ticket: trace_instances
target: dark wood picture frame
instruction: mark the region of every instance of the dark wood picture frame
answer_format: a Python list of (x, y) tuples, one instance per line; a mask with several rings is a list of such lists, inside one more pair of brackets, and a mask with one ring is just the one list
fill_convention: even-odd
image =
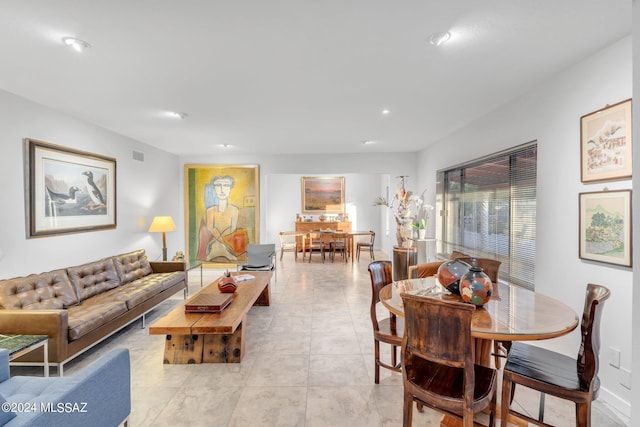
[(72, 233), (112, 229), (116, 228), (116, 159), (97, 154), (74, 149), (38, 140), (26, 138), (25, 142), (28, 150), (28, 185), (29, 189), (28, 206), (29, 217), (28, 230), (28, 237), (40, 237)]
[(579, 258), (594, 261), (632, 267), (632, 211), (631, 190), (616, 190), (612, 191), (584, 192), (579, 194)]
[(632, 174), (632, 99), (627, 99), (581, 117), (581, 181), (585, 183), (598, 182), (631, 178)]

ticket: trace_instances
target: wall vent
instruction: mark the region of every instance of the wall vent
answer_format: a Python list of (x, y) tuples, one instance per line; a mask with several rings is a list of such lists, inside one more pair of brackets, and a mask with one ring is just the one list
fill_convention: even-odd
[(132, 159), (139, 161), (144, 162), (144, 153), (142, 152), (137, 151), (133, 151)]

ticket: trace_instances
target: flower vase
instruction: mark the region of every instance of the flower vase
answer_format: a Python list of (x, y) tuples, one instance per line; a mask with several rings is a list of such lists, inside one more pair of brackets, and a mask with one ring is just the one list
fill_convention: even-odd
[(477, 306), (481, 306), (487, 303), (491, 298), (493, 287), (491, 280), (488, 275), (484, 273), (482, 268), (478, 267), (471, 267), (466, 274), (461, 277), (459, 286), (462, 299), (465, 302), (473, 304)]
[(418, 231), (418, 235), (419, 239), (424, 240), (426, 237), (426, 229), (419, 229)]

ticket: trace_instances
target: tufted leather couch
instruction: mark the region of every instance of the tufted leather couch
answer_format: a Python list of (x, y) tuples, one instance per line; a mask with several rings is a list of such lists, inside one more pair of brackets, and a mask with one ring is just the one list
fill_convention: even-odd
[[(58, 366), (60, 376), (65, 363), (133, 321), (142, 317), (144, 328), (144, 315), (158, 304), (182, 289), (187, 289), (186, 266), (184, 262), (150, 262), (143, 249), (119, 255), (81, 265), (12, 279), (0, 280), (0, 334), (18, 334), (49, 335), (49, 362)], [(43, 362), (42, 352), (33, 351), (17, 361), (22, 362)]]

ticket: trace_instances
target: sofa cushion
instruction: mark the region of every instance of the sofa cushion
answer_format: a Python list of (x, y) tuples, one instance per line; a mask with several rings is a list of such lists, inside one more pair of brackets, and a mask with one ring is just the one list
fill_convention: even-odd
[(109, 301), (99, 300), (95, 297), (85, 301), (79, 306), (72, 307), (68, 309), (68, 330), (69, 340), (72, 341), (77, 339), (94, 330), (126, 312), (127, 308), (125, 303), (120, 301)]
[(4, 425), (12, 419), (16, 417), (16, 413), (13, 412), (5, 408), (6, 399), (0, 394), (0, 425)]
[(124, 302), (129, 310), (143, 302), (151, 298), (164, 290), (162, 282), (158, 282), (154, 281), (145, 283), (139, 280), (111, 290), (100, 295), (96, 296), (91, 299), (91, 304), (101, 304), (102, 302), (115, 301)]
[(138, 250), (136, 251), (119, 255), (113, 257), (114, 263), (121, 282), (122, 284), (126, 284), (152, 273), (153, 271), (151, 266), (147, 258), (145, 250)]
[(78, 304), (79, 301), (75, 290), (67, 274), (66, 270), (57, 270), (48, 272), (10, 279), (0, 280), (0, 307), (7, 309), (60, 309), (69, 307)]
[(114, 263), (110, 257), (105, 259), (77, 266), (67, 268), (68, 275), (78, 294), (80, 301), (83, 301), (93, 296), (114, 288), (120, 285), (119, 278)]

